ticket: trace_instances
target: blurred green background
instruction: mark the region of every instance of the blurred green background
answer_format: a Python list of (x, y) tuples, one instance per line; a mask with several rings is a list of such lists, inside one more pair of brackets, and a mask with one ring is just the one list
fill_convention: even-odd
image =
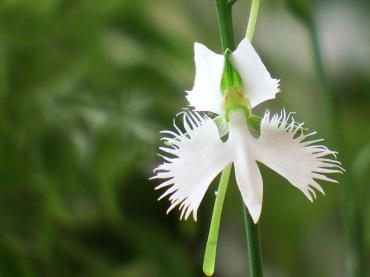
[[(180, 222), (177, 210), (166, 216), (167, 200), (157, 202), (160, 192), (153, 190), (155, 183), (147, 180), (160, 158), (156, 156), (161, 130), (171, 128), (173, 118), (186, 104), (183, 90), (192, 88), (194, 75), (193, 42), (202, 42), (215, 51), (221, 51), (214, 1), (180, 0), (135, 1), (131, 0), (0, 0), (0, 276), (129, 276), (178, 277), (201, 276), (201, 264), (213, 203), (213, 186), (207, 194), (199, 210), (198, 222)], [(283, 108), (297, 112), (296, 118), (320, 133), (329, 147), (337, 150), (351, 182), (346, 191), (342, 177), (340, 184), (323, 184), (327, 196), (321, 196), (312, 204), (301, 193), (272, 171), (261, 166), (264, 179), (264, 199), (261, 226), (265, 272), (267, 276), (343, 276), (348, 263), (345, 206), (348, 192), (353, 193), (363, 236), (356, 234), (366, 262), (370, 260), (370, 203), (369, 199), (370, 127), (370, 42), (369, 1), (300, 1), (296, 0), (284, 1), (262, 1), (253, 43), (273, 76), (281, 79), (282, 94), (256, 111), (261, 114), (264, 107), (276, 112)], [(227, 195), (222, 221), (215, 276), (232, 277), (247, 276), (246, 246), (243, 231), (240, 195), (232, 184)], [(326, 118), (325, 93), (315, 65), (307, 18), (315, 22), (324, 62), (333, 93), (335, 116), (338, 126), (336, 136), (331, 132)], [(239, 0), (234, 9), (235, 36), (238, 42), (244, 33), (250, 1)]]

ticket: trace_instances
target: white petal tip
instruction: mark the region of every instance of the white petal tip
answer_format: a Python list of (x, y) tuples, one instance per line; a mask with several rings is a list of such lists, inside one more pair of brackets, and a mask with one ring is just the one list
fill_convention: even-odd
[(194, 42), (194, 48), (201, 47), (206, 47), (204, 45), (198, 42)]
[(193, 218), (196, 223), (197, 221), (197, 215), (194, 215), (193, 213)]
[(262, 206), (260, 203), (256, 203), (248, 206), (248, 210), (252, 218), (254, 223), (257, 224), (259, 220), (261, 212)]

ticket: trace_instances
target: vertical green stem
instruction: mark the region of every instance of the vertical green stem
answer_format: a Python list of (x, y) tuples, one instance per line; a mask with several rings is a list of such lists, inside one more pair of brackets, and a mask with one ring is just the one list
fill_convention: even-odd
[[(231, 169), (231, 165), (229, 165), (223, 172), (221, 177), (218, 194), (216, 198), (215, 204), (211, 221), (211, 225), (206, 247), (203, 266), (204, 273), (208, 276), (212, 276), (214, 272), (215, 260), (219, 226), (224, 198)], [(251, 275), (253, 277), (263, 277), (262, 264), (262, 259), (259, 235), (258, 225), (253, 222), (247, 210), (244, 207), (243, 211), (244, 215), (245, 227), (247, 236), (249, 264)], [(221, 37), (222, 49), (224, 53), (227, 49), (234, 50), (235, 46), (233, 31), (232, 14), (232, 6), (236, 1), (222, 0), (215, 0)], [(250, 42), (252, 39), (256, 23), (260, 0), (253, 0), (246, 35)]]
[[(246, 233), (247, 246), (248, 250), (248, 255), (250, 275), (253, 277), (263, 277), (262, 257), (261, 250), (261, 245), (259, 233), (259, 225), (254, 223), (249, 213), (246, 209), (243, 202), (243, 215)], [(256, 24), (260, 2), (259, 0), (253, 0), (250, 12), (246, 34), (246, 36), (251, 42), (253, 37), (254, 31)]]
[[(350, 171), (344, 175), (343, 181), (344, 185), (344, 193), (343, 197), (344, 209), (344, 214), (346, 229), (348, 240), (349, 255), (348, 259), (349, 263), (348, 268), (348, 276), (357, 277), (365, 276), (365, 265), (366, 263), (364, 257), (364, 239), (362, 229), (363, 230), (360, 210), (356, 202), (356, 194), (355, 183)], [(334, 96), (324, 65), (317, 32), (314, 22), (310, 22), (308, 26), (313, 50), (316, 70), (318, 74), (324, 90), (325, 114), (327, 128), (331, 136), (330, 139), (342, 150), (342, 157), (347, 155), (344, 142), (342, 140), (341, 129), (336, 118), (336, 112), (334, 106)]]
[(263, 277), (262, 261), (262, 257), (260, 243), (259, 229), (258, 225), (254, 223), (249, 213), (245, 208), (243, 203), (243, 216), (245, 224), (247, 240), (248, 244), (247, 245), (248, 253), (249, 267), (250, 275), (254, 277)]
[[(222, 173), (218, 190), (214, 206), (206, 247), (203, 264), (203, 271), (206, 276), (212, 276), (214, 272), (216, 255), (219, 227), (221, 216), (222, 209), (230, 174), (232, 165), (230, 164), (224, 169)], [(232, 4), (226, 0), (215, 0), (221, 37), (222, 49), (224, 53), (227, 49), (234, 50), (234, 42), (232, 18)]]
[(220, 31), (222, 48), (222, 49), (224, 53), (227, 49), (234, 50), (235, 46), (233, 30), (232, 13), (232, 3), (226, 0), (215, 0), (216, 4), (216, 8), (217, 12)]
[(253, 36), (256, 23), (257, 19), (260, 2), (259, 0), (254, 0), (252, 3), (250, 14), (247, 27), (246, 36), (249, 40), (250, 41), (252, 41)]
[(222, 210), (223, 205), (228, 184), (231, 170), (233, 164), (229, 164), (223, 171), (221, 176), (219, 185), (214, 206), (213, 211), (210, 228), (208, 236), (204, 258), (203, 265), (203, 271), (206, 276), (212, 276), (214, 272), (216, 255), (219, 228)]
[[(244, 209), (243, 210), (246, 234), (248, 246), (248, 252), (250, 272), (252, 277), (263, 277), (262, 263), (262, 259), (259, 235), (258, 225), (253, 222), (243, 204)], [(221, 0), (216, 0), (216, 5), (220, 29), (222, 46), (224, 53), (227, 49), (234, 50), (235, 46), (233, 34), (232, 15), (232, 7), (233, 1)], [(250, 13), (246, 35), (251, 42), (256, 24), (260, 1), (258, 0), (253, 0)]]

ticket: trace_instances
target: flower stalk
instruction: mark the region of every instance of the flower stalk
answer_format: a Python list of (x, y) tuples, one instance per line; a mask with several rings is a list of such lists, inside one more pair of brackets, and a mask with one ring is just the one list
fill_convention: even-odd
[(221, 43), (223, 52), (225, 52), (228, 48), (232, 51), (234, 50), (235, 46), (234, 36), (233, 32), (232, 13), (232, 7), (233, 3), (226, 0), (215, 0), (218, 19), (220, 31), (221, 39)]
[(204, 258), (203, 265), (203, 271), (206, 276), (212, 276), (214, 272), (215, 265), (216, 253), (218, 238), (219, 228), (223, 205), (228, 184), (231, 170), (233, 164), (229, 164), (223, 171), (221, 176), (219, 185), (218, 190), (216, 194), (216, 198), (212, 216), (210, 228), (208, 236)]
[[(218, 234), (219, 224), (221, 213), (220, 207), (222, 208), (224, 197), (221, 193), (227, 192), (222, 189), (227, 187), (228, 179), (225, 177), (230, 175), (231, 166), (229, 166), (223, 171), (219, 187), (219, 193), (216, 198), (214, 209), (211, 222), (211, 225), (204, 258), (203, 269), (204, 273), (208, 276), (212, 276), (214, 269)], [(263, 275), (261, 250), (258, 224), (255, 224), (242, 202), (243, 204), (243, 216), (246, 233), (248, 254), (250, 273), (252, 277), (262, 277)], [(232, 20), (232, 1), (216, 0), (216, 6), (220, 30), (222, 49), (224, 53), (235, 48)], [(253, 37), (255, 27), (259, 8), (260, 0), (253, 0), (252, 4), (246, 33), (246, 37), (251, 41)]]
[[(223, 204), (230, 175), (232, 164), (230, 164), (223, 170), (220, 181), (216, 197), (207, 241), (203, 264), (203, 271), (206, 276), (212, 276), (214, 272), (219, 229), (220, 222)], [(235, 46), (233, 31), (232, 16), (232, 2), (221, 0), (216, 0), (216, 7), (218, 18), (221, 37), (221, 43), (223, 52), (230, 50), (234, 50)]]
[(257, 19), (259, 7), (260, 5), (260, 0), (253, 0), (251, 7), (250, 14), (247, 27), (246, 36), (249, 40), (250, 41), (252, 41), (253, 36)]
[[(254, 224), (253, 220), (243, 204), (243, 215), (246, 235), (248, 254), (249, 269), (251, 277), (263, 277), (262, 257), (261, 244), (259, 233), (259, 228), (258, 224)], [(260, 4), (260, 0), (253, 0), (252, 3), (247, 27), (246, 36), (251, 42), (252, 40), (255, 28)]]
[(261, 246), (259, 232), (259, 228), (258, 224), (254, 224), (254, 223), (250, 215), (243, 204), (243, 216), (245, 224), (247, 243), (248, 255), (248, 259), (250, 275), (254, 277), (262, 277), (263, 275), (262, 259)]
[[(216, 256), (219, 228), (223, 204), (229, 180), (232, 164), (229, 164), (222, 172), (213, 210), (209, 232), (207, 240), (203, 263), (203, 271), (206, 276), (212, 276), (214, 272)], [(232, 16), (232, 7), (233, 3), (226, 0), (215, 0), (221, 37), (221, 41), (222, 49), (224, 53), (231, 50), (234, 50), (235, 46), (233, 31)], [(227, 82), (231, 81), (228, 75), (226, 77)]]

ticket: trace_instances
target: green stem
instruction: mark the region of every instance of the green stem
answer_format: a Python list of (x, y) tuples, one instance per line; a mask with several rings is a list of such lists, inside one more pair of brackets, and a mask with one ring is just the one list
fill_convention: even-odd
[[(261, 247), (258, 224), (254, 224), (254, 223), (248, 211), (245, 207), (243, 202), (243, 215), (245, 228), (246, 232), (246, 236), (248, 252), (248, 257), (250, 273), (251, 277), (262, 277), (263, 273)], [(257, 19), (260, 2), (259, 0), (253, 0), (252, 4), (246, 34), (246, 36), (251, 42), (253, 37), (255, 27)]]
[[(213, 275), (214, 270), (218, 232), (222, 206), (224, 198), (223, 194), (226, 190), (231, 168), (230, 164), (223, 172), (221, 178), (219, 191), (216, 200), (212, 218), (210, 231), (207, 243), (203, 266), (203, 270), (206, 275), (209, 276)], [(258, 225), (254, 224), (247, 211), (244, 207), (244, 218), (247, 237), (249, 260), (249, 266), (251, 270), (252, 277), (262, 277), (262, 260), (258, 227)], [(225, 53), (227, 49), (234, 50), (235, 46), (233, 31), (232, 14), (232, 6), (235, 1), (221, 0), (215, 0), (221, 37), (222, 49)], [(249, 23), (247, 29), (247, 37), (251, 42), (252, 39), (256, 23), (260, 0), (253, 0), (250, 14)]]
[(218, 17), (220, 31), (222, 48), (222, 49), (224, 53), (227, 49), (234, 50), (235, 46), (233, 30), (232, 15), (232, 5), (233, 3), (226, 0), (215, 0), (216, 4), (216, 8)]
[[(223, 171), (221, 177), (215, 202), (207, 241), (203, 264), (203, 271), (206, 276), (212, 276), (214, 272), (218, 237), (221, 214), (226, 191), (230, 175), (232, 164), (229, 164)], [(233, 2), (229, 2), (228, 0), (215, 0), (221, 37), (221, 42), (223, 53), (228, 49), (233, 50), (235, 46), (234, 42), (232, 18), (232, 8)]]
[(263, 277), (262, 261), (262, 257), (260, 243), (259, 229), (258, 225), (254, 223), (249, 213), (245, 208), (243, 203), (243, 216), (245, 224), (246, 230), (247, 239), (248, 245), (247, 243), (248, 255), (249, 267), (250, 275), (254, 277)]
[(218, 236), (219, 232), (219, 228), (224, 200), (229, 180), (232, 164), (229, 164), (223, 171), (221, 176), (219, 185), (214, 206), (213, 211), (207, 242), (206, 247), (203, 264), (203, 271), (206, 276), (212, 276), (214, 272), (216, 255)]
[(246, 34), (246, 37), (250, 40), (248, 41), (252, 41), (253, 36), (257, 19), (260, 2), (259, 0), (253, 0), (252, 4), (249, 18), (248, 23)]
[[(344, 210), (345, 226), (348, 239), (348, 263), (348, 276), (357, 277), (365, 276), (365, 269), (364, 240), (361, 211), (356, 200), (356, 184), (353, 179), (351, 172), (347, 172), (343, 177), (344, 192), (343, 194)], [(344, 158), (349, 155), (345, 152), (346, 145), (343, 141), (340, 127), (337, 120), (337, 113), (334, 106), (334, 94), (332, 89), (325, 69), (322, 55), (317, 32), (314, 22), (310, 22), (308, 25), (310, 37), (312, 45), (316, 70), (324, 91), (324, 99), (326, 124), (325, 128), (329, 131), (331, 141), (340, 148), (342, 152), (341, 155)]]

